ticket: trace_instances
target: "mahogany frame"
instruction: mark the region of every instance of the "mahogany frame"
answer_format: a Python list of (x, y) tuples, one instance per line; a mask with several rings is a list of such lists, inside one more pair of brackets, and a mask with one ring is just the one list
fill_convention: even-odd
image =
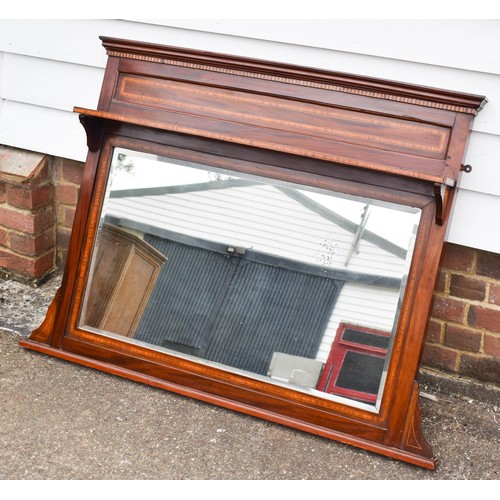
[[(259, 60), (101, 37), (109, 57), (97, 111), (75, 108), (87, 132), (88, 154), (63, 279), (42, 325), (20, 344), (24, 347), (318, 435), (434, 470), (437, 462), (422, 433), (417, 376), (448, 217), (474, 115), (485, 103), (484, 97)], [(78, 318), (113, 148), (119, 146), (226, 168), (421, 208), (421, 219), (379, 412), (366, 410), (188, 360), (112, 337), (78, 328)]]

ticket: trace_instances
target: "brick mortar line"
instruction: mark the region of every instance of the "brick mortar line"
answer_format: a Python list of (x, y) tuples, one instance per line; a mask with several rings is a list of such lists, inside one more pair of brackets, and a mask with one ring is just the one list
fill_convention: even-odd
[[(474, 305), (489, 306), (496, 310), (500, 310), (500, 305), (491, 303), (487, 301), (489, 294), (485, 294), (485, 299), (482, 301), (475, 299), (471, 299), (459, 297), (442, 292), (438, 291), (433, 291), (433, 295), (438, 298), (450, 299), (462, 302), (464, 302), (466, 306)], [(496, 282), (492, 284), (497, 284)], [(468, 309), (467, 312), (468, 314)]]
[(76, 209), (76, 205), (72, 204), (63, 203), (63, 202), (55, 200), (55, 202), (54, 203), (57, 208), (63, 207), (61, 208), (67, 208)]
[[(76, 210), (76, 209), (75, 205), (68, 205), (65, 203), (56, 203), (55, 207), (56, 217), (56, 224), (54, 225), (65, 227), (71, 229), (73, 228), (73, 224), (68, 225), (63, 222), (65, 217), (64, 209), (65, 211), (65, 209)], [(60, 210), (62, 210), (62, 213), (59, 213)]]
[(56, 180), (53, 184), (55, 185), (53, 186), (66, 185), (74, 186), (78, 188), (82, 187), (81, 186), (81, 183), (75, 183), (66, 179), (62, 179), (60, 180)]
[(447, 270), (445, 270), (441, 269), (445, 277), (444, 290), (445, 291), (441, 293), (445, 293), (449, 294), (451, 285), (451, 273)]
[(38, 207), (34, 208), (25, 208), (17, 207), (6, 202), (0, 204), (0, 208), (3, 208), (11, 210), (22, 215), (35, 215), (49, 210), (47, 207), (53, 207), (53, 202), (50, 202)]
[(458, 372), (460, 367), (461, 361), (461, 357), (463, 353), (464, 352), (459, 350), (459, 349), (441, 344), (431, 343), (429, 343), (429, 345), (436, 346), (440, 347), (447, 350), (447, 351), (451, 351), (457, 354), (457, 358), (454, 363), (452, 369), (453, 371)]
[[(425, 343), (431, 345), (438, 345), (462, 353), (482, 354), (484, 356), (494, 357), (484, 352), (485, 335), (489, 335), (500, 339), (500, 332), (495, 332), (483, 327), (477, 327), (467, 324), (444, 320), (431, 317), (434, 321), (439, 323), (441, 329), (439, 342), (437, 342), (426, 340)], [(463, 329), (467, 329), (472, 331), (481, 335), (480, 340), (480, 346), (479, 351), (470, 351), (445, 344), (446, 332), (444, 326), (448, 325), (453, 326)]]
[(500, 284), (500, 278), (494, 278), (487, 276), (479, 274), (471, 273), (463, 271), (456, 271), (449, 269), (445, 269), (441, 268), (441, 271), (446, 274), (449, 279), (449, 284), (451, 288), (451, 274), (468, 278), (477, 279), (478, 281), (482, 281), (489, 284)]
[(4, 226), (0, 224), (0, 229), (4, 229), (6, 230), (8, 234), (13, 233), (20, 236), (35, 237), (36, 237), (52, 229), (57, 225), (55, 224), (54, 224), (42, 230), (37, 233), (27, 233), (23, 231), (13, 228), (5, 226)]
[[(485, 334), (492, 334), (498, 336), (500, 336), (500, 332), (496, 332), (483, 327), (478, 327), (467, 324), (454, 322), (453, 321), (439, 320), (443, 322), (443, 324), (459, 327), (459, 328), (471, 330), (477, 333)], [(437, 318), (435, 319), (438, 320)]]
[(11, 254), (22, 257), (23, 258), (27, 258), (32, 261), (38, 260), (39, 259), (47, 255), (51, 252), (54, 252), (56, 248), (52, 246), (52, 248), (47, 250), (39, 255), (35, 256), (30, 256), (26, 254), (23, 254), (9, 248), (3, 248), (2, 251)]
[[(0, 247), (0, 249), (2, 252), (28, 260), (32, 262), (35, 262), (45, 256), (51, 252), (56, 252), (56, 247), (52, 246), (47, 250), (40, 254), (34, 255), (23, 253), (15, 250), (9, 247)], [(17, 271), (14, 268), (13, 271)]]
[[(452, 352), (457, 355), (456, 359), (451, 368), (455, 373), (460, 373), (461, 362), (464, 355), (472, 356), (478, 359), (483, 359), (485, 358), (498, 359), (493, 356), (488, 355), (483, 352), (464, 351), (452, 346), (444, 345), (431, 342), (430, 341), (429, 345), (439, 347)], [(432, 366), (425, 363), (422, 364), (425, 366)]]
[[(444, 345), (446, 334), (446, 325), (451, 324), (445, 320), (438, 318), (431, 317), (431, 319), (435, 322), (439, 323), (440, 328), (439, 339), (437, 342), (432, 341), (427, 338), (426, 337), (425, 343), (431, 344), (434, 345)], [(453, 325), (458, 325), (463, 327), (464, 325), (463, 324), (453, 323)]]

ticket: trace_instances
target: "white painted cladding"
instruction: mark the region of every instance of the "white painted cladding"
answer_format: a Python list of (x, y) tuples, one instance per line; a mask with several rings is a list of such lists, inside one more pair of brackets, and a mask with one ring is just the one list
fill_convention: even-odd
[(397, 310), (399, 295), (398, 291), (373, 287), (352, 283), (345, 283), (336, 303), (317, 354), (316, 359), (326, 362), (330, 353), (333, 341), (336, 335), (340, 323), (345, 323), (392, 333), (395, 322), (395, 315)]
[(211, 20), (160, 21), (108, 20), (0, 20), (0, 143), (16, 147), (83, 161), (86, 155), (85, 134), (72, 110), (73, 106), (96, 108), (106, 57), (98, 36), (104, 35), (234, 54), (359, 74), (484, 95), (490, 100), (475, 119), (469, 149), (463, 162), (473, 165), (472, 173), (462, 175), (447, 238), (450, 242), (500, 253), (500, 233), (495, 220), (500, 211), (500, 20), (426, 20), (420, 21), (264, 20), (215, 21)]

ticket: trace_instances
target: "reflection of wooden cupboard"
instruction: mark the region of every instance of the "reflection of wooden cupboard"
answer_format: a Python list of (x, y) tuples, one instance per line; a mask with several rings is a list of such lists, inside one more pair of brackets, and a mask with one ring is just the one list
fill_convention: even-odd
[(96, 248), (97, 252), (93, 261), (90, 280), (86, 295), (86, 299), (82, 319), (84, 325), (129, 337), (133, 337), (156, 281), (162, 265), (168, 259), (140, 238), (131, 233), (112, 225), (105, 224), (100, 231)]

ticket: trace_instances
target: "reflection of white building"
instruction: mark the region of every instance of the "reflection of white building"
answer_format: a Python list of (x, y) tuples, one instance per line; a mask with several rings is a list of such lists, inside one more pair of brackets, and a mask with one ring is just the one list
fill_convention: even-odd
[[(370, 230), (370, 220), (362, 232), (360, 226), (366, 202), (334, 197), (328, 194), (299, 191), (288, 186), (264, 184), (249, 180), (224, 177), (220, 180), (161, 187), (121, 189), (112, 192), (106, 204), (106, 218), (115, 225), (166, 238), (178, 235), (219, 243), (237, 252), (251, 251), (320, 268), (325, 274), (343, 282), (316, 358), (324, 362), (328, 358), (334, 337), (341, 322), (392, 332), (400, 291), (400, 280), (405, 275), (408, 261), (406, 257), (414, 226), (418, 221), (418, 214), (381, 207), (371, 207), (388, 221), (398, 220), (398, 233), (407, 235), (406, 248), (399, 246)], [(187, 167), (174, 166), (179, 176), (184, 179)], [(112, 183), (121, 187), (125, 184)]]

